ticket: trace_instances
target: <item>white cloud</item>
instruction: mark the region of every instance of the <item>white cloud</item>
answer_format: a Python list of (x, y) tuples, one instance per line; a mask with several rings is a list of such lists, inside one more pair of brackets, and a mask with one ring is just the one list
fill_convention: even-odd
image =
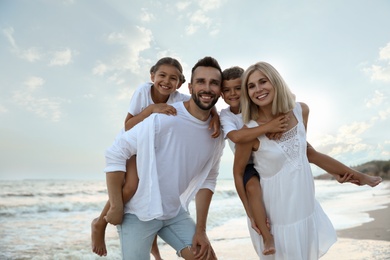
[(193, 25), (195, 24), (190, 24), (190, 25), (186, 27), (186, 34), (188, 35), (192, 35), (197, 32), (197, 31), (199, 27), (200, 26)]
[(329, 154), (332, 156), (335, 156), (341, 154), (356, 153), (358, 152), (372, 149), (372, 147), (371, 146), (367, 144), (357, 143), (358, 144), (339, 145), (334, 146), (331, 150)]
[(121, 84), (125, 81), (119, 78), (125, 73), (128, 73), (129, 70), (134, 73), (139, 73), (140, 67), (140, 53), (150, 48), (153, 37), (151, 31), (145, 28), (137, 26), (132, 30), (125, 32), (114, 32), (108, 35), (107, 39), (109, 43), (118, 45), (122, 48), (118, 48), (120, 51), (116, 56), (109, 61), (104, 62), (100, 62), (100, 64), (93, 69), (93, 73), (101, 75), (111, 72), (112, 74), (107, 76), (109, 79), (116, 82), (117, 84)]
[[(11, 50), (19, 57), (30, 62), (34, 62), (42, 59), (45, 55), (41, 53), (38, 49), (34, 47), (30, 47), (26, 49), (19, 48), (17, 44), (13, 35), (15, 30), (11, 27), (3, 29), (3, 33), (7, 39), (11, 46)], [(61, 66), (69, 64), (72, 60), (72, 56), (75, 54), (68, 48), (64, 49), (66, 50), (59, 51), (52, 53), (52, 58), (49, 63), (50, 66)]]
[(363, 69), (364, 72), (370, 75), (371, 80), (376, 81), (390, 82), (390, 43), (388, 43), (385, 47), (381, 48), (380, 47), (379, 56), (379, 61), (376, 62), (376, 64), (373, 64), (369, 67)]
[(204, 11), (202, 10), (197, 10), (196, 12), (191, 15), (190, 19), (191, 23), (196, 24), (204, 25), (208, 28), (211, 24), (212, 21), (211, 18), (207, 17)]
[(348, 140), (348, 138), (352, 138), (356, 137), (364, 132), (371, 127), (371, 125), (365, 122), (353, 122), (352, 124), (348, 125), (341, 126), (339, 130), (339, 135), (340, 140)]
[(320, 143), (315, 146), (324, 151), (331, 156), (335, 156), (339, 154), (351, 153), (355, 153), (367, 149), (373, 149), (370, 145), (362, 143), (361, 135), (373, 126), (365, 122), (353, 122), (352, 124), (346, 125), (341, 126), (338, 131), (337, 135), (327, 135), (319, 137)]
[(367, 68), (363, 70), (371, 75), (371, 80), (376, 81), (380, 81), (389, 82), (390, 80), (390, 65), (382, 65), (384, 66), (378, 65), (373, 65), (369, 68)]
[(99, 61), (97, 66), (94, 67), (92, 71), (94, 75), (98, 75), (102, 76), (103, 75), (107, 72), (108, 68), (109, 67), (105, 64)]
[(34, 77), (31, 77), (24, 82), (24, 85), (26, 85), (30, 91), (33, 91), (38, 88), (42, 86), (45, 82), (43, 78), (32, 76)]
[(148, 12), (147, 9), (143, 8), (141, 9), (141, 13), (140, 17), (141, 21), (145, 22), (149, 22), (155, 19), (154, 15), (153, 14)]
[(34, 62), (41, 59), (42, 55), (36, 48), (32, 47), (25, 50), (19, 48), (15, 40), (13, 34), (14, 34), (14, 30), (12, 27), (8, 27), (10, 28), (3, 29), (3, 33), (6, 38), (10, 44), (11, 46), (11, 51), (17, 55), (19, 57), (30, 62)]
[(84, 93), (83, 98), (88, 99), (92, 99), (96, 96), (94, 94), (90, 93), (89, 94), (85, 94)]
[(380, 49), (379, 55), (380, 60), (389, 60), (390, 62), (390, 43), (388, 43), (385, 47)]
[(33, 47), (23, 51), (20, 51), (20, 57), (24, 59), (29, 61), (30, 62), (34, 62), (40, 60), (42, 58), (42, 54), (35, 48)]
[(4, 114), (8, 112), (8, 109), (2, 105), (0, 103), (0, 114)]
[(366, 106), (368, 107), (377, 106), (381, 104), (385, 98), (385, 95), (379, 91), (377, 89), (374, 94), (374, 97), (373, 97), (369, 100), (366, 101)]
[[(208, 31), (209, 35), (214, 36), (218, 34), (220, 30), (219, 29), (218, 22), (215, 21), (214, 16), (211, 12), (221, 7), (224, 1), (218, 0), (202, 0), (197, 2), (199, 8), (194, 11), (189, 13), (187, 16), (189, 20), (189, 25), (186, 26), (186, 35), (192, 35), (202, 28), (204, 28)], [(188, 7), (189, 3), (188, 2), (184, 2), (177, 5), (178, 9), (182, 8), (182, 10)]]
[(61, 105), (64, 100), (60, 98), (53, 97), (49, 98), (45, 97), (37, 97), (37, 89), (44, 85), (45, 81), (39, 77), (31, 77), (25, 81), (24, 84), (26, 87), (20, 90), (15, 91), (13, 97), (13, 101), (17, 104), (23, 107), (28, 111), (42, 118), (46, 118), (52, 120), (50, 121), (56, 122), (60, 120), (62, 115), (61, 109)]
[(128, 86), (125, 87), (120, 89), (117, 95), (117, 99), (120, 100), (129, 100), (129, 96), (130, 97), (133, 95), (134, 91), (134, 89)]
[(14, 49), (18, 49), (17, 45), (16, 44), (15, 40), (13, 36), (14, 31), (13, 27), (8, 27), (10, 28), (6, 28), (2, 30), (4, 35), (7, 39), (11, 45), (12, 48)]
[(220, 0), (201, 0), (198, 2), (200, 7), (205, 11), (207, 11), (217, 9), (222, 6), (222, 1)]
[(108, 79), (109, 81), (113, 82), (118, 85), (120, 85), (124, 83), (126, 81), (117, 73), (115, 73), (111, 75)]
[[(15, 40), (13, 35), (15, 30), (11, 27), (9, 28), (3, 29), (3, 33), (7, 39), (11, 46), (11, 50), (19, 57), (30, 62), (34, 62), (42, 59), (45, 55), (41, 53), (38, 49), (34, 47), (30, 47), (26, 49), (22, 49), (18, 47)], [(76, 53), (68, 48), (65, 49), (65, 50), (53, 52), (52, 57), (48, 64), (51, 66), (61, 66), (68, 65), (72, 60), (72, 56)]]
[(383, 150), (381, 154), (382, 155), (385, 157), (389, 157), (390, 155), (390, 151), (384, 150)]
[(220, 30), (216, 28), (212, 30), (211, 30), (209, 34), (212, 36), (217, 36), (215, 35), (219, 34)]
[(191, 5), (191, 2), (189, 1), (182, 1), (177, 3), (176, 2), (176, 6), (179, 11), (183, 11), (183, 10), (187, 9), (187, 7)]
[(64, 49), (66, 50), (58, 51), (53, 53), (53, 58), (50, 60), (49, 65), (52, 66), (61, 66), (68, 65), (72, 60), (72, 51), (68, 48)]
[(189, 18), (190, 24), (186, 27), (186, 31), (187, 35), (191, 35), (197, 32), (201, 27), (205, 27), (206, 29), (210, 29), (209, 28), (212, 23), (212, 19), (207, 16), (203, 10), (198, 10), (194, 12), (190, 14), (189, 13)]
[(388, 110), (383, 110), (378, 112), (379, 116), (381, 120), (385, 120), (389, 118), (390, 118), (390, 108), (386, 109)]

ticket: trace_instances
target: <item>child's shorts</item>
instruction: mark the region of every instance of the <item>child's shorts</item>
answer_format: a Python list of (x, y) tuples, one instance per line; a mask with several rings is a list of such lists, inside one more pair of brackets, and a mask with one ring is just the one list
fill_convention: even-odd
[(246, 187), (246, 185), (250, 178), (252, 178), (254, 176), (258, 177), (260, 180), (260, 177), (257, 171), (255, 170), (254, 165), (255, 164), (247, 164), (246, 168), (245, 169), (244, 175), (243, 177), (244, 187)]

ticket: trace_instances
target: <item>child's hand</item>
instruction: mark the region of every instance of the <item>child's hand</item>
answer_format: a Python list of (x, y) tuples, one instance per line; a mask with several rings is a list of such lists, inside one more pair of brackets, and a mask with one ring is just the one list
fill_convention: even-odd
[(360, 186), (362, 185), (359, 180), (355, 179), (353, 173), (346, 173), (342, 176), (335, 174), (334, 176), (337, 181), (342, 184), (342, 183), (349, 182), (357, 185)]
[(168, 115), (176, 115), (177, 112), (175, 108), (172, 106), (165, 103), (159, 103), (157, 104), (153, 104), (152, 111), (152, 113), (160, 113)]
[(265, 124), (267, 126), (268, 130), (267, 132), (272, 133), (285, 132), (287, 128), (288, 124), (289, 117), (286, 115), (281, 115), (276, 118)]
[(267, 128), (267, 133), (266, 135), (269, 139), (274, 140), (279, 140), (283, 134), (286, 130), (288, 125), (287, 123), (289, 119), (290, 118), (286, 115), (283, 115), (276, 118), (265, 124), (265, 125)]
[(254, 229), (256, 233), (259, 233), (257, 234), (261, 235), (261, 231), (260, 230), (257, 226), (253, 218), (250, 218), (251, 222), (251, 226), (253, 230)]
[[(262, 235), (260, 230), (256, 224), (253, 218), (250, 218), (251, 222), (251, 227), (260, 235)], [(266, 218), (266, 225), (269, 231), (270, 230), (271, 230), (269, 218)]]
[(210, 119), (209, 129), (213, 129), (214, 130), (211, 136), (213, 137), (211, 138), (217, 138), (220, 134), (221, 133), (220, 126), (220, 122), (219, 117), (216, 113), (215, 116), (213, 113), (211, 120)]
[(282, 137), (283, 133), (284, 132), (280, 132), (276, 133), (267, 133), (266, 136), (271, 140), (278, 140)]

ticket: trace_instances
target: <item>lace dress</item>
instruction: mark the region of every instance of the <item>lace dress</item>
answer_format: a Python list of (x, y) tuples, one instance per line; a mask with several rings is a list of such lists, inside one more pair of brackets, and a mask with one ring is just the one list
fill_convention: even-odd
[[(271, 224), (271, 232), (274, 236), (276, 250), (276, 254), (271, 256), (262, 255), (263, 247), (262, 237), (253, 230), (248, 222), (251, 238), (256, 251), (261, 259), (287, 259), (308, 260), (319, 259), (330, 247), (337, 240), (335, 231), (330, 221), (315, 198), (314, 181), (306, 153), (306, 134), (302, 117), (301, 105), (297, 102), (293, 112), (298, 121), (297, 125), (283, 135), (281, 139), (277, 141), (270, 140), (264, 135), (259, 137), (260, 147), (253, 155), (254, 164), (261, 177), (260, 181), (263, 193), (263, 198), (267, 214)], [(250, 121), (247, 127), (253, 127), (259, 125), (254, 121)]]

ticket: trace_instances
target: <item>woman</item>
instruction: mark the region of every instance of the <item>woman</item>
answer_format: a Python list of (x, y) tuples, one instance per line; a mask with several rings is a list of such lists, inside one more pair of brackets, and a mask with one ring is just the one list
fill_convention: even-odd
[(296, 103), (295, 98), (281, 76), (269, 63), (260, 62), (248, 67), (243, 76), (241, 102), (243, 120), (247, 127), (254, 127), (264, 124), (281, 115), (288, 115), (287, 130), (279, 140), (270, 140), (264, 134), (253, 141), (243, 144), (236, 144), (234, 167), (234, 178), (237, 191), (246, 210), (248, 209), (248, 203), (243, 182), (243, 175), (247, 161), (252, 153), (255, 168), (261, 177), (260, 182), (262, 187), (264, 204), (267, 216), (271, 223), (271, 233), (274, 235), (276, 254), (266, 256), (262, 254), (264, 244), (261, 237), (250, 226), (251, 239), (260, 259), (318, 259), (324, 254), (336, 240), (336, 233), (330, 221), (315, 198), (314, 189), (314, 182), (306, 152), (307, 145), (306, 138), (306, 128), (308, 119), (309, 109), (305, 103)]

